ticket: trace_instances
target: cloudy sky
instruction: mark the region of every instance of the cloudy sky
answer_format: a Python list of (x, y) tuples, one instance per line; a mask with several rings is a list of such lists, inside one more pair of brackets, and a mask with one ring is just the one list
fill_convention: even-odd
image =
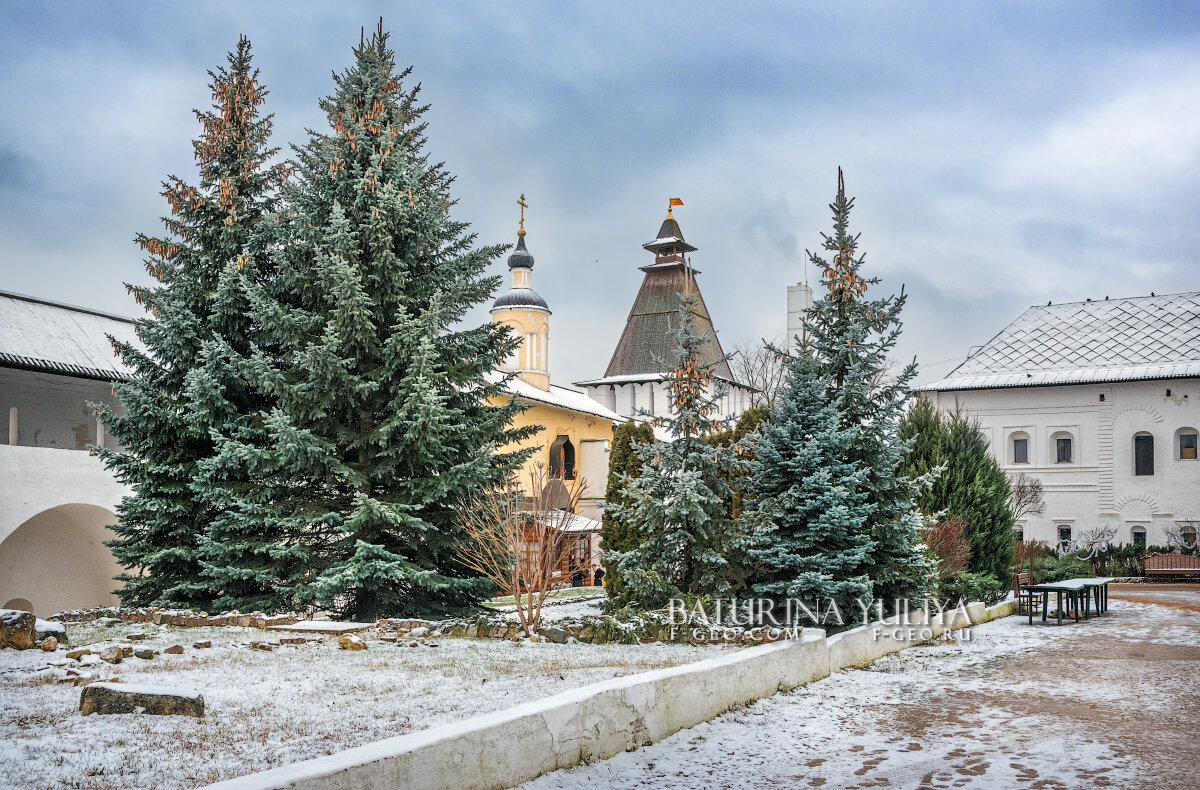
[(382, 15), (401, 63), (411, 64), (429, 103), (431, 149), (457, 176), (458, 213), (488, 241), (515, 241), (516, 197), (526, 193), (535, 287), (552, 306), (552, 375), (558, 384), (602, 375), (650, 257), (639, 246), (654, 237), (670, 195), (686, 201), (676, 215), (693, 245), (702, 289), (724, 344), (784, 334), (787, 285), (805, 280), (804, 249), (817, 249), (841, 164), (858, 207), (853, 221), (881, 289), (910, 293), (900, 357), (918, 357), (924, 381), (940, 377), (1030, 304), (1200, 289), (1200, 6), (1194, 3), (997, 2), (991, 3), (416, 3), (33, 3), (2, 0), (0, 14), (0, 288), (129, 315), (136, 309), (121, 283), (145, 279), (132, 237), (154, 229), (165, 207), (157, 186), (166, 174), (194, 177), (190, 140), (198, 130), (190, 109), (208, 104), (207, 73), (244, 32), (253, 41), (279, 143), (302, 141), (305, 128), (325, 128), (315, 100), (332, 89), (331, 72), (347, 66), (360, 31)]

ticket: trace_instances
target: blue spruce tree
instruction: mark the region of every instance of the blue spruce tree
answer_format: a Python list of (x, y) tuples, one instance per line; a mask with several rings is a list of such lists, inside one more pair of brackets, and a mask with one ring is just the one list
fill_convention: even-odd
[[(857, 429), (841, 425), (837, 401), (829, 399), (830, 388), (809, 348), (805, 347), (788, 361), (785, 383), (758, 435), (751, 440), (754, 458), (746, 484), (748, 504), (745, 521), (753, 526), (748, 554), (755, 567), (753, 591), (764, 598), (800, 600), (814, 612), (832, 616), (831, 602), (846, 622), (860, 619), (873, 597), (873, 585), (869, 575), (875, 546), (867, 528), (872, 511), (863, 484), (869, 472), (850, 460)], [(838, 625), (836, 617), (826, 625)]]
[(900, 314), (907, 298), (903, 294), (871, 299), (867, 290), (880, 281), (861, 274), (865, 255), (857, 254), (858, 236), (849, 231), (849, 218), (855, 201), (846, 197), (843, 174), (839, 167), (837, 196), (831, 206), (834, 225), (832, 235), (823, 234), (823, 247), (830, 259), (808, 252), (809, 260), (818, 267), (826, 292), (809, 310), (806, 324), (819, 377), (824, 382), (827, 400), (837, 408), (840, 427), (850, 432), (844, 459), (861, 473), (857, 488), (867, 512), (863, 527), (871, 542), (867, 573), (872, 582), (874, 595), (885, 602), (885, 611), (890, 611), (895, 600), (921, 598), (933, 589), (933, 566), (920, 542), (921, 519), (914, 502), (915, 486), (899, 472), (906, 446), (899, 436), (899, 423), (910, 394), (910, 383), (917, 373), (914, 361), (892, 376), (889, 372), (889, 358), (901, 331)]
[(464, 609), (490, 592), (490, 584), (454, 562), (456, 504), (469, 493), (506, 479), (525, 456), (498, 450), (532, 431), (509, 428), (519, 405), (506, 397), (503, 383), (488, 377), (518, 345), (507, 328), (490, 323), (462, 326), (467, 310), (491, 296), (500, 281), (484, 273), (501, 246), (476, 247), (466, 224), (450, 218), (452, 176), (425, 153), (425, 125), (416, 87), (405, 87), (408, 71), (398, 71), (382, 27), (354, 50), (355, 63), (335, 79), (336, 91), (320, 103), (331, 125), (297, 150), (297, 178), (287, 186), (271, 282), (242, 281), (262, 342), (242, 363), (255, 387), (274, 405), (247, 427), (222, 435), (214, 473), (256, 481), (253, 486), (228, 486), (221, 531), (242, 546), (231, 552), (212, 546), (212, 572), (228, 580), (246, 579), (252, 591), (269, 587), (275, 609), (311, 604), (365, 622), (385, 615), (430, 615)]
[(118, 576), (122, 604), (208, 608), (219, 593), (205, 572), (202, 546), (221, 509), (204, 483), (203, 464), (215, 454), (211, 432), (248, 407), (241, 400), (247, 389), (234, 370), (223, 365), (220, 349), (231, 343), (243, 347), (253, 329), (244, 304), (228, 287), (253, 250), (259, 227), (269, 223), (278, 190), (286, 174), (285, 166), (268, 164), (278, 149), (270, 147), (271, 118), (260, 111), (267, 94), (251, 64), (250, 42), (243, 37), (228, 58), (228, 67), (210, 73), (214, 107), (196, 114), (203, 132), (192, 144), (200, 173), (197, 187), (171, 176), (163, 186), (171, 215), (163, 219), (167, 234), (160, 236), (137, 235), (136, 242), (148, 255), (145, 268), (157, 282), (151, 286), (129, 286), (129, 290), (151, 315), (136, 324), (142, 349), (119, 345), (117, 352), (132, 372), (130, 380), (114, 388), (126, 412), (119, 415), (100, 405), (101, 417), (123, 449), (98, 451), (107, 467), (135, 492), (119, 504), (115, 538), (107, 543), (117, 559), (131, 571)]

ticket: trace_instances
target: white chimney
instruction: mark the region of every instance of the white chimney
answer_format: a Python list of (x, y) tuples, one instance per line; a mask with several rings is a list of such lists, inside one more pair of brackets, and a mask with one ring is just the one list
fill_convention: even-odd
[(799, 283), (793, 286), (788, 286), (787, 293), (787, 342), (789, 349), (795, 352), (798, 347), (797, 336), (803, 335), (806, 311), (812, 306), (812, 290), (806, 283)]

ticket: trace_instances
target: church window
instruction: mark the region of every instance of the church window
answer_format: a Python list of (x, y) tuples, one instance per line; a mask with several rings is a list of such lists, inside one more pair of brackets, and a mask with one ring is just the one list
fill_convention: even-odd
[(1029, 440), (1028, 435), (1022, 432), (1013, 435), (1011, 444), (1012, 452), (1011, 463), (1016, 464), (1029, 464)]
[(1071, 433), (1064, 431), (1060, 431), (1053, 434), (1051, 438), (1051, 450), (1056, 463), (1072, 463), (1074, 460), (1074, 454), (1073, 437)]
[(1154, 476), (1154, 443), (1153, 436), (1147, 433), (1141, 433), (1134, 436), (1134, 476)]
[(1068, 525), (1058, 525), (1057, 530), (1057, 537), (1059, 544), (1069, 544), (1072, 539), (1072, 528)]
[(550, 448), (550, 473), (552, 477), (560, 477), (565, 480), (574, 480), (576, 476), (576, 466), (575, 449), (568, 436), (564, 435), (558, 435)]
[(1131, 529), (1131, 537), (1133, 545), (1145, 547), (1147, 543), (1147, 535), (1145, 527), (1136, 526)]

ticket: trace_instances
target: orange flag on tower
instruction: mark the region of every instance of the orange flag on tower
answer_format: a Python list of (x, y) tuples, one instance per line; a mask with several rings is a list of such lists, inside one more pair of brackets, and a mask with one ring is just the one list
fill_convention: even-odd
[(680, 206), (685, 205), (681, 199), (674, 197), (669, 198), (669, 207)]

